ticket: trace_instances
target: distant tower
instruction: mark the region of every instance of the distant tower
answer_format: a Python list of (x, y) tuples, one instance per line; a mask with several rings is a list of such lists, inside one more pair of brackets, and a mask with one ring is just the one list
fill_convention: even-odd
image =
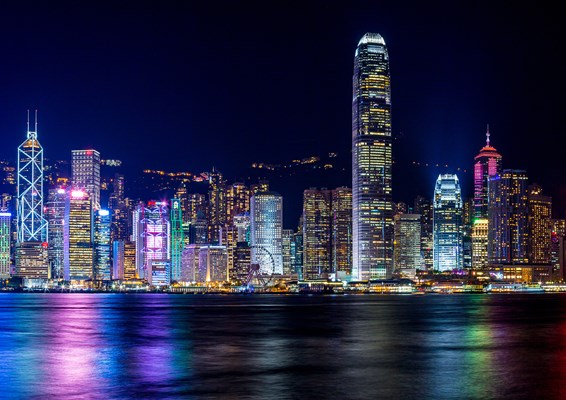
[(501, 169), (502, 157), (490, 143), (490, 137), (489, 126), (488, 124), (486, 135), (486, 144), (475, 158), (474, 171), (474, 212), (473, 214), (475, 218), (487, 218), (488, 214), (488, 186), (489, 178), (501, 173)]
[(401, 213), (394, 216), (395, 226), (395, 237), (394, 260), (395, 271), (414, 277), (416, 270), (421, 267), (421, 214), (403, 214)]
[(332, 201), (332, 191), (325, 189), (320, 190), (312, 188), (303, 191), (303, 243), (304, 247), (303, 272), (305, 279), (312, 279), (327, 278), (331, 272), (332, 262), (332, 227), (331, 223)]
[(461, 190), (458, 177), (453, 174), (438, 175), (434, 193), (433, 239), (434, 237), (433, 258), (434, 262), (433, 266), (434, 270), (441, 271), (449, 271), (455, 269), (462, 269), (463, 265), (462, 232), (462, 205)]
[(545, 264), (551, 262), (552, 227), (551, 211), (552, 207), (552, 198), (542, 194), (542, 188), (536, 184), (528, 187), (528, 208), (529, 262), (535, 264)]
[(37, 109), (35, 115), (35, 130), (30, 132), (29, 121), (29, 111), (28, 111), (27, 134), (27, 138), (18, 148), (17, 205), (17, 232), (18, 242), (45, 242), (47, 239), (47, 222), (43, 215), (43, 150), (37, 139)]
[(354, 279), (363, 280), (391, 277), (393, 266), (393, 213), (392, 190), (392, 148), (391, 125), (391, 95), (388, 51), (382, 36), (375, 33), (366, 33), (359, 42), (355, 54), (353, 84), (352, 126), (353, 176), (352, 190), (353, 198), (353, 263), (352, 274)]
[(86, 150), (72, 150), (72, 184), (74, 188), (86, 191), (89, 195), (92, 201), (93, 210), (96, 210), (100, 209), (100, 191), (101, 187), (100, 180), (100, 154), (98, 151), (91, 149)]

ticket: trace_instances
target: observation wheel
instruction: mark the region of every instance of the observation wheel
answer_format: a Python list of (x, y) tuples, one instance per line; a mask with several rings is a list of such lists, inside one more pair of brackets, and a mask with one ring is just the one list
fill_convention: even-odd
[(271, 284), (275, 270), (275, 262), (272, 255), (265, 247), (257, 245), (250, 246), (251, 258), (248, 274), (245, 281), (245, 286), (259, 286), (265, 288)]

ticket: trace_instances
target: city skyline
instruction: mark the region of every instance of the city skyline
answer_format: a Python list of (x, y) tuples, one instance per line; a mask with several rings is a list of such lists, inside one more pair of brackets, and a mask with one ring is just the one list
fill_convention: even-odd
[[(392, 5), (357, 3), (332, 10), (320, 10), (316, 3), (303, 6), (303, 15), (295, 15), (292, 6), (282, 7), (276, 15), (261, 7), (240, 8), (228, 7), (215, 13), (206, 6), (160, 5), (154, 9), (142, 2), (113, 7), (102, 3), (85, 8), (70, 4), (51, 7), (27, 2), (5, 8), (3, 15), (17, 17), (26, 14), (28, 23), (18, 27), (9, 19), (1, 29), (22, 33), (8, 48), (5, 94), (0, 103), (0, 128), (6, 137), (0, 158), (10, 160), (15, 156), (8, 149), (18, 142), (26, 109), (39, 109), (40, 139), (50, 159), (68, 158), (60, 143), (68, 144), (69, 149), (95, 148), (108, 158), (123, 158), (125, 169), (154, 168), (168, 170), (209, 170), (213, 167), (240, 175), (252, 161), (272, 161), (334, 151), (349, 159), (349, 107), (344, 99), (351, 90), (351, 60), (357, 41), (365, 32), (379, 32), (385, 37), (392, 60), (392, 134), (394, 142), (394, 201), (408, 201), (418, 195), (430, 196), (437, 173), (459, 173), (464, 197), (471, 197), (472, 159), (484, 142), (485, 124), (491, 125), (492, 142), (504, 158), (505, 168), (523, 168), (555, 198), (560, 217), (564, 212), (564, 183), (551, 178), (549, 172), (559, 167), (558, 149), (548, 143), (560, 131), (559, 89), (563, 82), (552, 56), (560, 29), (549, 10), (505, 8), (479, 3), (458, 7), (440, 3), (430, 6), (409, 5), (407, 10)], [(156, 136), (173, 134), (182, 146), (154, 145)], [(537, 156), (522, 158), (521, 147), (514, 144), (529, 145), (532, 155), (545, 154), (548, 159), (542, 166)], [(523, 59), (523, 48), (539, 49), (540, 57)], [(18, 63), (28, 52), (46, 63)], [(61, 36), (63, 31), (53, 26), (75, 27), (76, 37)], [(534, 66), (545, 73), (536, 80), (529, 79), (528, 71)], [(224, 65), (228, 66), (221, 88), (214, 78)], [(415, 167), (412, 163), (454, 166), (441, 171), (437, 168)], [(213, 100), (225, 105), (219, 115), (211, 114)], [(171, 74), (149, 79), (158, 67), (167, 69)], [(208, 51), (208, 43), (215, 43), (222, 56)], [(294, 21), (294, 30), (284, 29), (288, 20)], [(215, 14), (215, 24), (203, 26)], [(98, 32), (100, 23), (108, 27), (106, 32)], [(268, 106), (258, 99), (269, 98), (272, 106)], [(402, 184), (409, 179), (418, 182), (414, 185)], [(521, 92), (533, 101), (523, 102)], [(324, 29), (333, 20), (335, 29)], [(531, 139), (543, 135), (548, 141)], [(153, 22), (150, 30), (142, 21)], [(304, 59), (304, 66), (292, 60)]]

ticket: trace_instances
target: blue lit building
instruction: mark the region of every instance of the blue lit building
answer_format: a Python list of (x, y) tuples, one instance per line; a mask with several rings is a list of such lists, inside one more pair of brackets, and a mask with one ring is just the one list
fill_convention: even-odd
[(437, 271), (446, 271), (463, 268), (463, 256), (462, 201), (460, 184), (457, 175), (453, 174), (444, 174), (438, 176), (435, 187), (433, 205), (433, 268)]
[(101, 209), (96, 212), (94, 224), (94, 276), (96, 280), (108, 280), (112, 279), (111, 272), (111, 229), (112, 219), (109, 210)]
[(11, 224), (11, 213), (4, 210), (0, 209), (0, 279), (6, 279), (10, 277), (10, 258), (11, 236), (10, 228)]

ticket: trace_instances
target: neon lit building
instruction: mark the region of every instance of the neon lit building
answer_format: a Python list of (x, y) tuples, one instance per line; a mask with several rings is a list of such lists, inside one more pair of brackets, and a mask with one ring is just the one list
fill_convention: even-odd
[(537, 185), (531, 185), (528, 189), (527, 203), (528, 205), (528, 236), (529, 262), (533, 264), (545, 264), (551, 262), (551, 253), (552, 221), (551, 216), (552, 202), (552, 198), (542, 194), (542, 188)]
[(110, 211), (105, 209), (100, 209), (95, 213), (94, 230), (94, 279), (99, 280), (112, 280), (111, 269), (111, 229), (112, 219)]
[(171, 281), (178, 281), (181, 277), (181, 258), (184, 245), (184, 237), (181, 203), (180, 199), (171, 199), (171, 206), (170, 220), (171, 226)]
[(10, 277), (11, 253), (11, 213), (4, 209), (0, 209), (0, 279), (6, 279)]
[(93, 269), (93, 229), (92, 204), (89, 195), (85, 191), (72, 189), (66, 203), (64, 227), (64, 274), (65, 280), (78, 281), (82, 281), (94, 278)]
[(17, 238), (18, 242), (45, 242), (47, 239), (47, 222), (44, 217), (43, 212), (44, 201), (43, 190), (43, 150), (37, 138), (37, 110), (35, 120), (35, 131), (30, 131), (29, 124), (29, 111), (28, 111), (27, 134), (27, 139), (18, 147), (17, 206)]
[(136, 265), (138, 277), (142, 279), (150, 279), (147, 272), (152, 270), (150, 264), (153, 261), (170, 261), (170, 245), (169, 241), (170, 235), (169, 212), (166, 202), (149, 201), (147, 207), (142, 203), (139, 204), (136, 210), (138, 222), (136, 246)]
[(227, 250), (227, 262), (228, 274), (231, 282), (235, 276), (233, 275), (234, 265), (234, 253), (237, 246), (238, 238), (238, 231), (236, 226), (232, 225), (226, 225), (220, 228), (219, 243), (221, 246), (225, 246)]
[(433, 238), (434, 242), (433, 253), (433, 269), (439, 271), (447, 271), (463, 268), (462, 227), (462, 201), (460, 184), (457, 175), (453, 174), (440, 174), (437, 179), (434, 193)]
[(353, 83), (352, 124), (353, 176), (352, 190), (353, 200), (353, 267), (352, 274), (355, 279), (362, 280), (391, 277), (393, 266), (393, 228), (391, 102), (389, 58), (384, 39), (381, 35), (374, 33), (366, 33), (359, 42), (355, 53)]
[(234, 224), (237, 228), (238, 242), (247, 242), (249, 245), (250, 239), (250, 230), (251, 220), (249, 212), (238, 214), (238, 215), (234, 216)]
[(227, 218), (227, 208), (225, 183), (221, 173), (213, 170), (209, 175), (209, 184), (210, 186), (208, 194), (209, 208), (209, 222), (208, 243), (219, 243), (219, 232), (220, 227), (225, 225)]
[(52, 279), (62, 279), (64, 276), (64, 232), (65, 210), (68, 194), (66, 190), (62, 188), (56, 189), (50, 189), (48, 195), (48, 200), (46, 206), (46, 215), (49, 227), (48, 234), (48, 256)]
[(16, 252), (16, 276), (27, 279), (37, 279), (44, 280), (50, 278), (49, 274), (48, 253), (48, 246), (47, 242), (28, 241), (30, 242), (21, 242), (17, 243)]
[(86, 150), (72, 150), (72, 184), (74, 188), (83, 190), (90, 195), (92, 206), (95, 211), (100, 209), (100, 191), (101, 187), (100, 178), (100, 154), (97, 150), (90, 149)]
[(486, 146), (483, 147), (475, 158), (474, 169), (474, 218), (488, 218), (488, 183), (490, 178), (501, 173), (502, 156), (498, 153), (496, 149), (490, 145), (490, 137), (489, 126), (488, 124), (486, 135)]
[(234, 217), (240, 214), (248, 212), (249, 214), (250, 206), (250, 191), (248, 187), (244, 184), (240, 182), (236, 182), (227, 188), (226, 196), (227, 198), (227, 219), (226, 223), (231, 226), (234, 222)]
[(259, 246), (267, 250), (273, 258), (275, 266), (275, 274), (283, 274), (282, 249), (283, 200), (282, 196), (274, 192), (263, 192), (252, 195), (250, 203), (251, 207), (251, 240), (252, 250), (251, 254), (252, 260), (255, 260), (255, 255), (254, 246)]
[(518, 170), (504, 169), (501, 174), (490, 178), (489, 187), (488, 217), (489, 221), (488, 244), (488, 258), (490, 264), (523, 263), (528, 263), (528, 233), (527, 176), (525, 170)]
[(170, 285), (171, 270), (170, 267), (170, 261), (166, 260), (154, 260), (149, 263), (149, 267), (147, 271), (147, 280), (150, 285), (155, 286), (166, 286)]

